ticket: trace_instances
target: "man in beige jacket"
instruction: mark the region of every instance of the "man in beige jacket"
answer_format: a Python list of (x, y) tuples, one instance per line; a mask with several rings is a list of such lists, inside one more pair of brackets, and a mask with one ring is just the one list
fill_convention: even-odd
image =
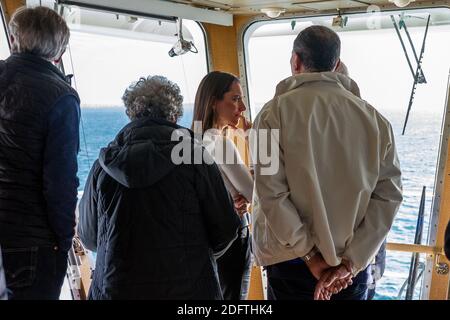
[[(292, 76), (279, 83), (274, 98), (265, 105), (255, 121), (257, 154), (261, 156), (261, 149), (268, 148), (278, 164), (278, 170), (273, 174), (267, 174), (268, 163), (255, 156), (255, 180), (253, 244), (255, 259), (258, 264), (267, 267), (269, 299), (330, 299), (330, 293), (338, 293), (332, 299), (365, 299), (367, 294), (368, 266), (389, 231), (402, 199), (401, 173), (390, 123), (371, 106), (356, 95), (357, 84), (347, 76), (333, 72), (339, 62), (340, 42), (338, 35), (330, 29), (320, 26), (312, 26), (302, 31), (295, 40), (291, 61)], [(352, 278), (353, 284), (347, 288), (346, 281)], [(272, 139), (261, 138), (267, 133)]]

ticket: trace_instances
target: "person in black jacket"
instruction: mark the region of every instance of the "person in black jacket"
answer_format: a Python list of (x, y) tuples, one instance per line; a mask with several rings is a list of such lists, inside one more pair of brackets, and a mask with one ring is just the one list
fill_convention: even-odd
[(45, 7), (22, 8), (15, 12), (9, 24), (12, 55), (4, 61), (0, 61), (0, 195), (0, 236), (6, 280), (10, 299), (58, 299), (67, 269), (67, 257), (75, 231), (75, 211), (77, 200), (77, 156), (79, 144), (79, 121), (80, 117), (79, 98), (55, 64), (59, 63), (69, 40), (69, 30), (63, 18), (54, 11)]
[[(192, 132), (175, 124), (182, 114), (182, 97), (178, 86), (163, 77), (155, 76), (141, 79), (126, 89), (123, 99), (131, 122), (120, 131), (114, 141), (102, 150), (89, 175), (79, 207), (78, 235), (86, 248), (97, 253), (96, 264), (89, 293), (89, 299), (222, 299), (215, 258), (224, 252), (236, 238), (240, 220), (234, 209), (232, 200), (226, 189), (217, 166), (213, 161), (193, 161), (194, 154), (207, 155), (198, 142), (191, 138)], [(185, 161), (180, 163), (180, 155)]]

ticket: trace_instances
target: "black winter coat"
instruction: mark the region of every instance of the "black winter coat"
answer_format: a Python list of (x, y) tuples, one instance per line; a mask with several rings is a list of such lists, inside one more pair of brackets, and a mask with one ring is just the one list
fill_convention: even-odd
[[(52, 246), (59, 245), (64, 251), (71, 247), (74, 233), (78, 180), (76, 176), (77, 166), (79, 97), (63, 74), (51, 63), (32, 54), (12, 54), (7, 60), (0, 62), (0, 244), (5, 248), (23, 248), (35, 246)], [(75, 101), (69, 112), (54, 119), (54, 113), (60, 112), (61, 102), (68, 98)], [(67, 114), (74, 114), (73, 121), (65, 123)]]
[[(99, 158), (91, 170), (80, 205), (80, 212), (78, 233), (86, 248), (97, 252), (96, 265), (90, 291), (90, 299), (222, 299), (214, 254), (226, 249), (236, 237), (240, 220), (233, 207), (232, 201), (224, 185), (219, 170), (215, 164), (174, 164), (171, 160), (172, 149), (179, 142), (171, 141), (172, 131), (180, 127), (167, 121), (147, 118), (130, 122), (109, 146), (101, 150)], [(192, 149), (196, 148), (190, 138), (188, 143)]]

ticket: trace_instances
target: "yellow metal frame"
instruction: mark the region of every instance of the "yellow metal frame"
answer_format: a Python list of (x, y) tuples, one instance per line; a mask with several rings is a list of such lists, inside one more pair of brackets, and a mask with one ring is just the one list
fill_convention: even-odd
[(442, 248), (424, 245), (409, 244), (397, 243), (387, 243), (387, 250), (393, 251), (404, 252), (417, 253), (421, 253), (433, 255), (440, 254), (444, 254)]
[[(437, 216), (432, 220), (435, 224), (431, 226), (432, 230), (436, 230), (435, 239), (432, 239), (432, 244), (437, 248), (443, 248), (444, 244), (444, 239), (445, 229), (450, 218), (450, 158), (449, 156), (450, 144), (450, 76), (449, 74), (447, 90), (446, 109), (444, 128), (444, 132), (441, 143), (441, 148), (447, 148), (441, 151), (445, 153), (445, 165), (442, 177), (438, 177), (438, 179), (442, 179), (439, 184), (442, 193), (441, 194), (439, 210)], [(431, 273), (431, 279), (429, 291), (429, 299), (434, 300), (449, 299), (450, 274), (448, 273), (444, 275), (439, 274), (434, 269)], [(437, 263), (444, 263), (450, 266), (450, 262), (442, 253), (430, 258), (429, 263), (433, 269)], [(439, 165), (444, 165), (440, 163)]]
[(27, 1), (23, 0), (0, 0), (2, 4), (2, 6), (5, 11), (5, 18), (6, 18), (8, 22), (10, 18), (13, 13), (20, 7), (25, 5)]

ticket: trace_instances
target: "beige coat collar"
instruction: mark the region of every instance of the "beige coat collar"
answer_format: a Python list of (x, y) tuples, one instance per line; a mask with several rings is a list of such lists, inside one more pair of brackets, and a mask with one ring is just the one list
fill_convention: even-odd
[(316, 82), (329, 82), (336, 83), (360, 98), (360, 91), (358, 86), (355, 81), (348, 77), (342, 74), (335, 72), (321, 72), (319, 73), (304, 73), (292, 76), (281, 81), (277, 86), (275, 95), (277, 96), (287, 92), (295, 89), (309, 83)]

